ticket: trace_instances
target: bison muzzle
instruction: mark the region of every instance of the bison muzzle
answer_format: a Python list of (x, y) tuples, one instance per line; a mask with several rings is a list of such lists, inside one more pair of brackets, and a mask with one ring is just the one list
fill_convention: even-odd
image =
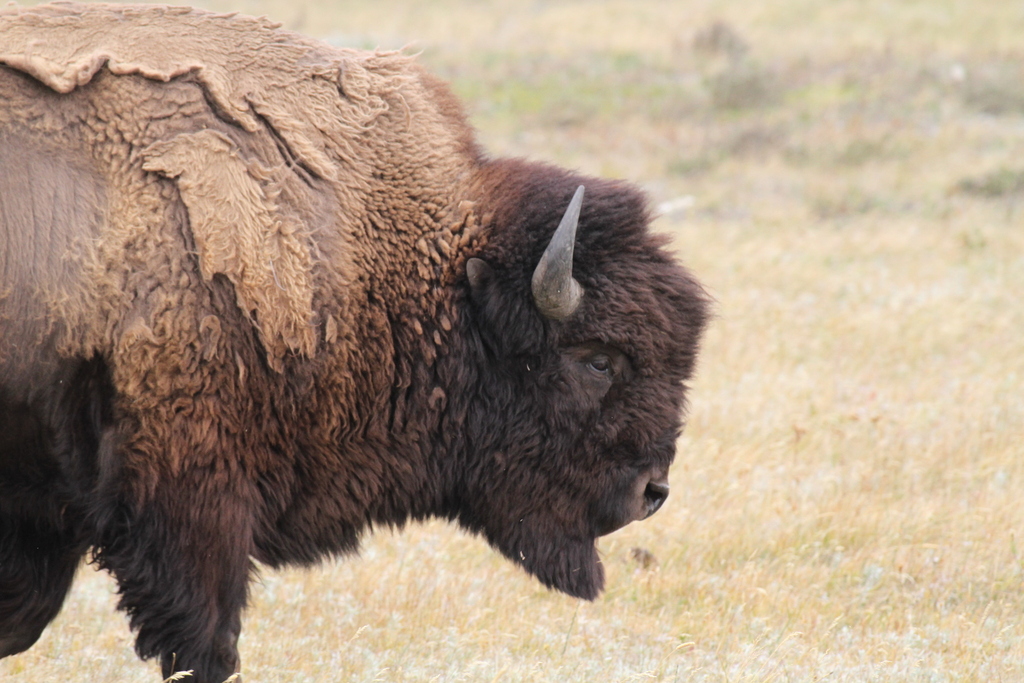
[(451, 91), (403, 54), (338, 49), (283, 30), (265, 20), (172, 7), (59, 4), (0, 10), (0, 658), (28, 649), (58, 612), (85, 554), (116, 578), (141, 658), (160, 657), (164, 673), (192, 669), (197, 681), (220, 682), (239, 667), (236, 643), (253, 567), (307, 564), (355, 550), (364, 530), (437, 516), (478, 534), (549, 587), (586, 599), (597, 597), (604, 579), (594, 539), (655, 512), (662, 505), (707, 306), (705, 292), (651, 233), (646, 196), (628, 183), (585, 177), (548, 165), (485, 156)]

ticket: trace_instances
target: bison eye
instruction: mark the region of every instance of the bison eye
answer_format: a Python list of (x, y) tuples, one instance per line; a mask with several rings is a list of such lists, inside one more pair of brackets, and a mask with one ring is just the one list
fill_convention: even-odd
[(592, 357), (588, 360), (587, 365), (589, 369), (598, 374), (606, 376), (611, 374), (613, 369), (611, 360), (606, 354), (600, 354)]
[(596, 398), (601, 399), (615, 383), (629, 381), (632, 374), (631, 361), (621, 351), (605, 343), (594, 341), (567, 348), (563, 352), (570, 363), (571, 371)]

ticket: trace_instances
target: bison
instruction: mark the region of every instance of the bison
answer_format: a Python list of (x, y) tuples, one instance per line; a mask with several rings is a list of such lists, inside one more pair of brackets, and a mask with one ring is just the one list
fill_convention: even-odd
[(284, 30), (267, 20), (174, 7), (61, 4), (0, 10), (0, 658), (28, 649), (60, 609), (83, 556), (114, 575), (142, 658), (160, 657), (163, 674), (189, 669), (200, 682), (220, 681), (239, 668), (237, 642), (248, 585), (256, 566), (306, 565), (354, 550), (367, 529), (441, 517), (477, 534), (548, 587), (590, 600), (604, 585), (596, 538), (653, 513), (662, 504), (708, 305), (704, 290), (649, 231), (648, 199), (635, 187), (528, 161), (487, 157), (450, 90), (405, 54), (337, 49)]

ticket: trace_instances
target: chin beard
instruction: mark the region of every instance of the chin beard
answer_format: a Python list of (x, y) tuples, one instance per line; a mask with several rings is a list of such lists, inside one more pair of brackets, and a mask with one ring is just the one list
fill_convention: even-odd
[(604, 588), (604, 571), (595, 546), (595, 539), (555, 535), (539, 533), (536, 528), (525, 529), (521, 523), (514, 534), (504, 538), (496, 538), (487, 533), (489, 542), (508, 558), (518, 564), (548, 587), (581, 599), (594, 600)]

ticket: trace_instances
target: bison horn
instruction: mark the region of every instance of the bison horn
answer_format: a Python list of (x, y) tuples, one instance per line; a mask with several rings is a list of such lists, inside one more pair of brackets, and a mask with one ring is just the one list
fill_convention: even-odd
[(540, 260), (533, 274), (531, 283), (534, 302), (544, 317), (555, 320), (563, 320), (569, 317), (577, 308), (583, 296), (583, 288), (572, 276), (575, 239), (584, 192), (584, 186), (580, 185), (574, 194), (550, 242)]

